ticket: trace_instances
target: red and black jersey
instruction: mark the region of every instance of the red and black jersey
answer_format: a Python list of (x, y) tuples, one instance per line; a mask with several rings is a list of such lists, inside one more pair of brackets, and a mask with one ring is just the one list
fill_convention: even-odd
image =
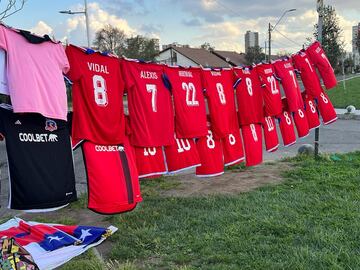
[(279, 60), (275, 61), (273, 65), (277, 76), (280, 80), (287, 99), (289, 112), (294, 112), (299, 109), (303, 109), (304, 107), (303, 101), (301, 95), (300, 87), (298, 82), (294, 68), (290, 60), (284, 59)]
[(300, 109), (296, 112), (293, 112), (293, 118), (296, 128), (299, 139), (305, 137), (309, 135), (309, 126), (307, 117), (304, 110)]
[(173, 96), (175, 111), (175, 129), (177, 138), (195, 138), (207, 135), (206, 116), (206, 110), (201, 77), (201, 69), (194, 67), (187, 68), (179, 67), (166, 67), (165, 70), (166, 75), (170, 82)]
[[(212, 69), (203, 69), (202, 73), (205, 90), (205, 95), (207, 99), (212, 126), (213, 135), (217, 138), (224, 138), (235, 129), (239, 129), (236, 110), (235, 97), (235, 93), (233, 88), (234, 72), (230, 69), (220, 69), (216, 70)], [(233, 126), (235, 122), (235, 128)]]
[(164, 81), (163, 65), (160, 65), (129, 60), (122, 60), (121, 63), (124, 76), (126, 89), (128, 96), (128, 105), (130, 121), (130, 127), (132, 131), (130, 137), (130, 141), (132, 145), (140, 147), (154, 147), (166, 145), (170, 145), (173, 143), (174, 125), (174, 114), (170, 90), (166, 88)]
[(282, 107), (280, 87), (279, 81), (275, 78), (275, 72), (272, 64), (260, 64), (256, 66), (256, 70), (261, 82), (262, 86), (264, 90), (263, 92), (265, 111), (265, 115), (270, 116), (275, 116), (280, 115), (282, 111)]
[(326, 89), (330, 89), (336, 86), (337, 84), (337, 80), (330, 62), (329, 61), (321, 45), (318, 41), (316, 41), (306, 49), (306, 52), (311, 60), (318, 70), (323, 81), (325, 85)]
[(292, 58), (294, 65), (295, 69), (297, 69), (300, 73), (301, 78), (305, 89), (305, 90), (309, 96), (310, 95), (314, 97), (318, 97), (322, 91), (322, 89), (315, 67), (305, 51), (306, 50), (302, 50), (296, 54), (293, 55)]
[(246, 166), (255, 166), (261, 164), (263, 159), (262, 146), (262, 137), (261, 124), (252, 124), (248, 125), (245, 125), (241, 127), (244, 143), (246, 162)]
[(164, 155), (162, 147), (134, 147), (136, 159), (136, 163), (139, 174), (139, 178), (152, 178), (161, 176), (167, 172), (165, 165)]
[(263, 130), (265, 143), (266, 151), (270, 152), (274, 152), (277, 150), (278, 150), (279, 145), (279, 141), (277, 131), (275, 122), (275, 118), (272, 116), (265, 116), (263, 124)]
[(224, 157), (224, 165), (226, 166), (230, 166), (238, 164), (244, 161), (245, 159), (244, 151), (243, 146), (242, 140), (239, 128), (232, 131), (234, 132), (229, 133), (226, 137), (221, 139)]
[(323, 122), (325, 126), (334, 122), (338, 119), (336, 112), (330, 99), (327, 94), (323, 91), (318, 98), (316, 98), (318, 108)]
[(137, 203), (142, 201), (140, 190), (139, 180), (133, 151), (127, 139), (125, 139), (124, 145), (100, 145), (87, 141), (82, 144), (82, 148), (88, 181), (88, 208), (96, 212), (104, 214), (114, 214), (133, 210), (136, 207)]
[(73, 82), (72, 89), (73, 106), (72, 137), (73, 141), (89, 140), (95, 143), (104, 144), (116, 144), (123, 143), (124, 137), (123, 98), (124, 84), (121, 72), (118, 58), (113, 56), (103, 54), (71, 45), (66, 46), (66, 52), (70, 65), (70, 71), (65, 75)]
[(75, 187), (75, 179), (73, 161), (69, 132), (66, 121), (46, 118), (39, 114), (31, 113), (23, 114), (12, 112), (11, 108), (4, 108), (0, 107), (0, 134), (4, 134), (8, 159), (9, 189), (9, 202), (8, 207), (12, 209), (25, 210), (52, 211), (55, 208), (63, 207), (77, 199)]
[(288, 99), (284, 98), (282, 99), (283, 105), (283, 113), (278, 117), (279, 125), (281, 133), (284, 146), (290, 146), (296, 143), (296, 137), (295, 133), (293, 120), (290, 112), (287, 105), (287, 100)]
[(195, 144), (194, 139), (179, 139), (175, 138), (175, 142), (173, 145), (167, 146), (164, 148), (166, 159), (167, 169), (169, 173), (176, 173), (188, 169), (196, 167), (201, 165), (200, 162), (200, 158)]
[(196, 167), (196, 176), (201, 177), (209, 177), (216, 176), (220, 175), (224, 173), (224, 168), (223, 153), (220, 139), (215, 139), (212, 132), (209, 128), (208, 135), (203, 137), (199, 138), (196, 142), (197, 149), (200, 157), (201, 166)]
[(256, 70), (252, 67), (247, 67), (243, 68), (236, 68), (234, 69), (237, 79), (237, 80), (234, 86), (236, 90), (236, 95), (238, 107), (238, 114), (239, 122), (240, 126), (244, 125), (248, 125), (254, 123), (262, 123), (263, 117), (263, 98), (261, 84), (258, 76)]
[(305, 105), (305, 112), (307, 117), (309, 128), (310, 130), (316, 128), (320, 126), (320, 123), (319, 116), (316, 103), (314, 99), (310, 96), (305, 93), (307, 92), (303, 92), (302, 94)]

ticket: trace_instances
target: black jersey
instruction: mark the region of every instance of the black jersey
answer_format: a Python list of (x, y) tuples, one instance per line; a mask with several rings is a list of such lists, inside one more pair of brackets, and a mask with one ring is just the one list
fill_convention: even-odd
[(75, 187), (75, 177), (70, 139), (66, 121), (46, 118), (39, 114), (32, 113), (24, 114), (13, 113), (13, 112), (0, 106), (0, 131), (5, 137), (6, 146), (8, 158), (9, 176), (9, 208), (13, 209), (24, 210), (48, 209), (63, 206), (77, 199)]

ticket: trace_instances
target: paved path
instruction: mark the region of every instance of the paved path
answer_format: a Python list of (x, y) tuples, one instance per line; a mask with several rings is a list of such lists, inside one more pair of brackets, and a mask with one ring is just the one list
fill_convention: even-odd
[[(360, 152), (360, 121), (354, 120), (339, 120), (330, 126), (322, 126), (320, 129), (320, 151), (325, 153), (334, 152), (342, 153), (359, 150)], [(6, 209), (8, 194), (8, 183), (6, 159), (5, 143), (0, 141), (0, 162), (1, 172), (0, 176), (1, 186), (0, 200), (2, 208), (0, 208), (0, 217), (6, 215), (13, 215), (17, 213)], [(286, 148), (281, 146), (277, 152), (273, 153), (264, 153), (264, 161), (269, 161), (276, 160), (281, 158), (294, 156), (297, 154), (297, 150), (300, 145), (307, 143), (313, 144), (314, 138), (314, 131), (312, 131), (308, 137), (298, 140), (297, 144)], [(76, 150), (74, 154), (77, 186), (77, 189), (79, 193), (86, 191), (86, 177), (83, 163), (81, 150)]]

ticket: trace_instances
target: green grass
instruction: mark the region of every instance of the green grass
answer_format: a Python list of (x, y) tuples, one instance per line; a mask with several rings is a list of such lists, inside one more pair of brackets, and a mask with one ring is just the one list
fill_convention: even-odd
[(345, 108), (349, 105), (353, 105), (358, 109), (360, 109), (360, 78), (356, 78), (346, 81), (346, 91), (343, 87), (343, 83), (341, 82), (339, 83), (337, 87), (328, 91), (327, 92), (333, 104), (336, 108)]
[(191, 269), (360, 269), (360, 152), (344, 155), (337, 155), (335, 160), (329, 155), (316, 161), (311, 158), (300, 157), (285, 161), (293, 164), (293, 169), (284, 174), (286, 181), (279, 185), (263, 187), (248, 193), (229, 196), (209, 196), (185, 198), (162, 197), (154, 190), (154, 186), (170, 188), (164, 181), (171, 178), (162, 178), (153, 182), (143, 182), (144, 200), (134, 212), (113, 216), (106, 218), (120, 230), (107, 240), (111, 242), (113, 247), (109, 259), (116, 262), (112, 267), (100, 263), (93, 255), (89, 254), (71, 262), (63, 269)]

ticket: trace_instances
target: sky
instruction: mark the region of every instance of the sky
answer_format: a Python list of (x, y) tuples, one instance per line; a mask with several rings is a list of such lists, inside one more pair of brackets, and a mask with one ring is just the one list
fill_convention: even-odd
[[(278, 25), (272, 35), (272, 46), (274, 52), (285, 51), (291, 53), (301, 49), (307, 38), (312, 36), (314, 25), (317, 21), (316, 0), (254, 0), (250, 1), (242, 0), (105, 0), (97, 1), (88, 0), (91, 40), (93, 40), (96, 31), (108, 24), (120, 28), (129, 36), (139, 34), (160, 39), (160, 44), (167, 44), (175, 42), (196, 47), (207, 41), (218, 50), (244, 51), (244, 35), (247, 30), (259, 32), (260, 46), (264, 46), (267, 35), (268, 22), (274, 24), (285, 10), (296, 8), (294, 12), (288, 13)], [(64, 10), (81, 11), (84, 7), (84, 0), (63, 0), (59, 1), (39, 0), (27, 0), (23, 9), (3, 21), (7, 24), (17, 28), (26, 29), (38, 34), (52, 34), (56, 39), (79, 45), (86, 45), (85, 19), (83, 15), (73, 15), (61, 14), (57, 11)], [(343, 32), (342, 34), (346, 50), (351, 52), (352, 26), (360, 22), (360, 0), (324, 0), (324, 4), (331, 5), (336, 9)], [(5, 4), (1, 0), (0, 9)]]

